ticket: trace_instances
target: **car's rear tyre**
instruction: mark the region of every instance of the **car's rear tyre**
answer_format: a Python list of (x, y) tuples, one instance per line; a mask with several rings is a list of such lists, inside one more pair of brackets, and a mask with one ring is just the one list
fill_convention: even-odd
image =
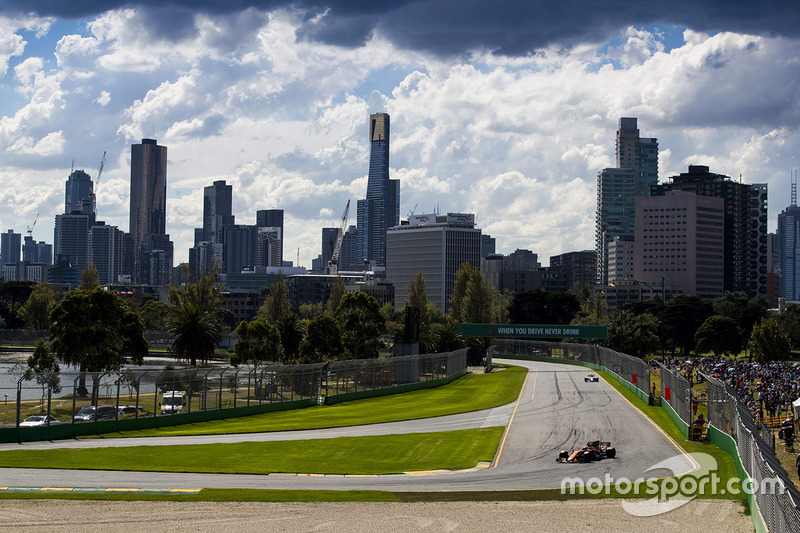
[(610, 447), (606, 449), (606, 456), (611, 459), (612, 459), (616, 456), (616, 452), (615, 448), (611, 447)]

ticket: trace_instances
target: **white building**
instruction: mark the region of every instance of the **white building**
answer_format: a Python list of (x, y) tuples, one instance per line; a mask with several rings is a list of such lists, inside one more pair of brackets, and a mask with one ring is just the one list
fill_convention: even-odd
[(449, 213), (445, 215), (426, 214), (416, 215), (387, 231), (387, 248), (386, 279), (395, 286), (395, 309), (403, 308), (407, 299), (409, 283), (420, 271), (424, 278), (427, 297), (440, 310), (446, 313), (449, 309), (449, 301), (454, 285), (456, 272), (465, 262), (476, 268), (480, 268), (481, 260), (481, 230), (475, 227), (475, 218), (473, 214)]

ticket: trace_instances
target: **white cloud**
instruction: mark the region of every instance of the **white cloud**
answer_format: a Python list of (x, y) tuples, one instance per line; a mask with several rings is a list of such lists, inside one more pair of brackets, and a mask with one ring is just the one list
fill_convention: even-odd
[[(130, 143), (153, 137), (169, 149), (168, 190), (168, 231), (175, 242), (176, 258), (184, 261), (202, 214), (202, 188), (221, 178), (234, 186), (234, 213), (240, 223), (253, 223), (256, 209), (283, 208), (286, 213), (287, 260), (299, 246), (304, 266), (319, 253), (321, 226), (336, 226), (349, 198), (353, 215), (356, 200), (365, 196), (368, 165), (367, 119), (371, 111), (391, 113), (391, 177), (401, 180), (401, 218), (411, 211), (473, 211), (481, 228), (497, 238), (499, 252), (528, 248), (543, 257), (593, 247), (596, 172), (614, 164), (614, 133), (620, 116), (638, 116), (641, 135), (659, 137), (661, 177), (685, 171), (688, 164), (708, 164), (714, 171), (770, 184), (771, 192), (787, 190), (787, 168), (797, 167), (800, 72), (800, 41), (722, 33), (713, 36), (686, 31), (684, 44), (665, 53), (660, 35), (631, 27), (604, 56), (601, 45), (545, 50), (535, 56), (514, 58), (475, 54), (472, 62), (445, 61), (397, 50), (377, 36), (358, 49), (344, 49), (295, 39), (300, 21), (289, 11), (194, 17), (194, 32), (171, 44), (154, 36), (135, 9), (106, 12), (87, 24), (89, 35), (65, 35), (56, 47), (56, 65), (9, 45), (19, 59), (7, 88), (0, 87), (0, 99), (12, 93), (21, 103), (0, 122), (0, 168), (14, 167), (19, 182), (63, 191), (65, 155), (96, 164), (105, 149), (110, 157), (97, 198), (102, 219), (126, 229)], [(16, 215), (8, 202), (0, 208), (0, 222), (12, 221)], [(782, 196), (773, 195), (771, 222), (781, 207)], [(12, 196), (22, 195), (18, 185), (6, 180)], [(0, 37), (0, 69), (4, 64)]]

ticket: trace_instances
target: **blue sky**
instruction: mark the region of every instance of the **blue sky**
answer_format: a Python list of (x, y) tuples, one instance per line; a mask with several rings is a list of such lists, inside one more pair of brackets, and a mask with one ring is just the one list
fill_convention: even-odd
[(286, 257), (308, 267), (321, 249), (321, 227), (337, 225), (347, 200), (364, 198), (368, 165), (367, 121), (370, 112), (385, 111), (391, 114), (391, 177), (401, 179), (401, 217), (411, 211), (474, 212), (482, 229), (496, 238), (499, 253), (528, 248), (546, 265), (551, 254), (594, 248), (595, 182), (598, 170), (614, 165), (614, 135), (620, 116), (638, 117), (641, 135), (659, 138), (661, 181), (697, 163), (749, 183), (768, 183), (771, 231), (778, 213), (788, 204), (790, 172), (798, 166), (800, 95), (800, 13), (791, 2), (676, 1), (657, 6), (611, 1), (600, 7), (581, 1), (551, 2), (401, 1), (390, 4), (317, 0), (212, 2), (32, 1), (23, 3), (0, 0), (0, 229), (23, 233), (39, 213), (33, 237), (52, 243), (54, 216), (63, 211), (64, 184), (73, 163), (95, 177), (104, 150), (108, 160), (97, 191), (99, 218), (128, 231), (129, 145), (153, 137), (169, 149), (167, 230), (175, 244), (176, 260), (185, 260), (195, 227), (201, 226), (202, 188), (221, 178), (232, 184), (237, 223), (254, 223), (256, 209), (283, 208), (286, 214)]

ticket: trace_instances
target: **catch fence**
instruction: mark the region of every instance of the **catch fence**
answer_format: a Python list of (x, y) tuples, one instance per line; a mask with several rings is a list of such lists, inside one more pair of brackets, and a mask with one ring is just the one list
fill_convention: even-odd
[(53, 415), (59, 424), (74, 422), (169, 416), (200, 411), (230, 409), (311, 399), (315, 403), (334, 403), (349, 394), (440, 380), (467, 371), (467, 349), (453, 352), (312, 364), (290, 365), (271, 364), (254, 367), (223, 367), (215, 366), (187, 369), (145, 369), (129, 368), (119, 372), (90, 373), (66, 372), (57, 375), (25, 373), (18, 376), (15, 388), (0, 388), (0, 426), (15, 428), (30, 415)]
[(661, 401), (667, 401), (679, 418), (689, 426), (692, 425), (691, 384), (678, 370), (671, 370), (659, 362), (657, 364), (660, 369), (661, 383)]
[(707, 380), (709, 424), (730, 436), (735, 441), (743, 468), (751, 479), (753, 494), (767, 529), (770, 533), (796, 532), (800, 531), (800, 493), (789, 478), (775, 454), (774, 438), (769, 429), (754, 418), (746, 405), (739, 401), (736, 391), (727, 384), (710, 376), (704, 375)]
[(630, 356), (601, 346), (575, 343), (562, 343), (532, 340), (508, 339), (496, 339), (492, 356), (499, 357), (504, 354), (528, 357), (541, 357), (585, 362), (604, 367), (613, 372), (636, 387), (645, 395), (650, 395), (650, 373), (647, 364), (639, 358)]

